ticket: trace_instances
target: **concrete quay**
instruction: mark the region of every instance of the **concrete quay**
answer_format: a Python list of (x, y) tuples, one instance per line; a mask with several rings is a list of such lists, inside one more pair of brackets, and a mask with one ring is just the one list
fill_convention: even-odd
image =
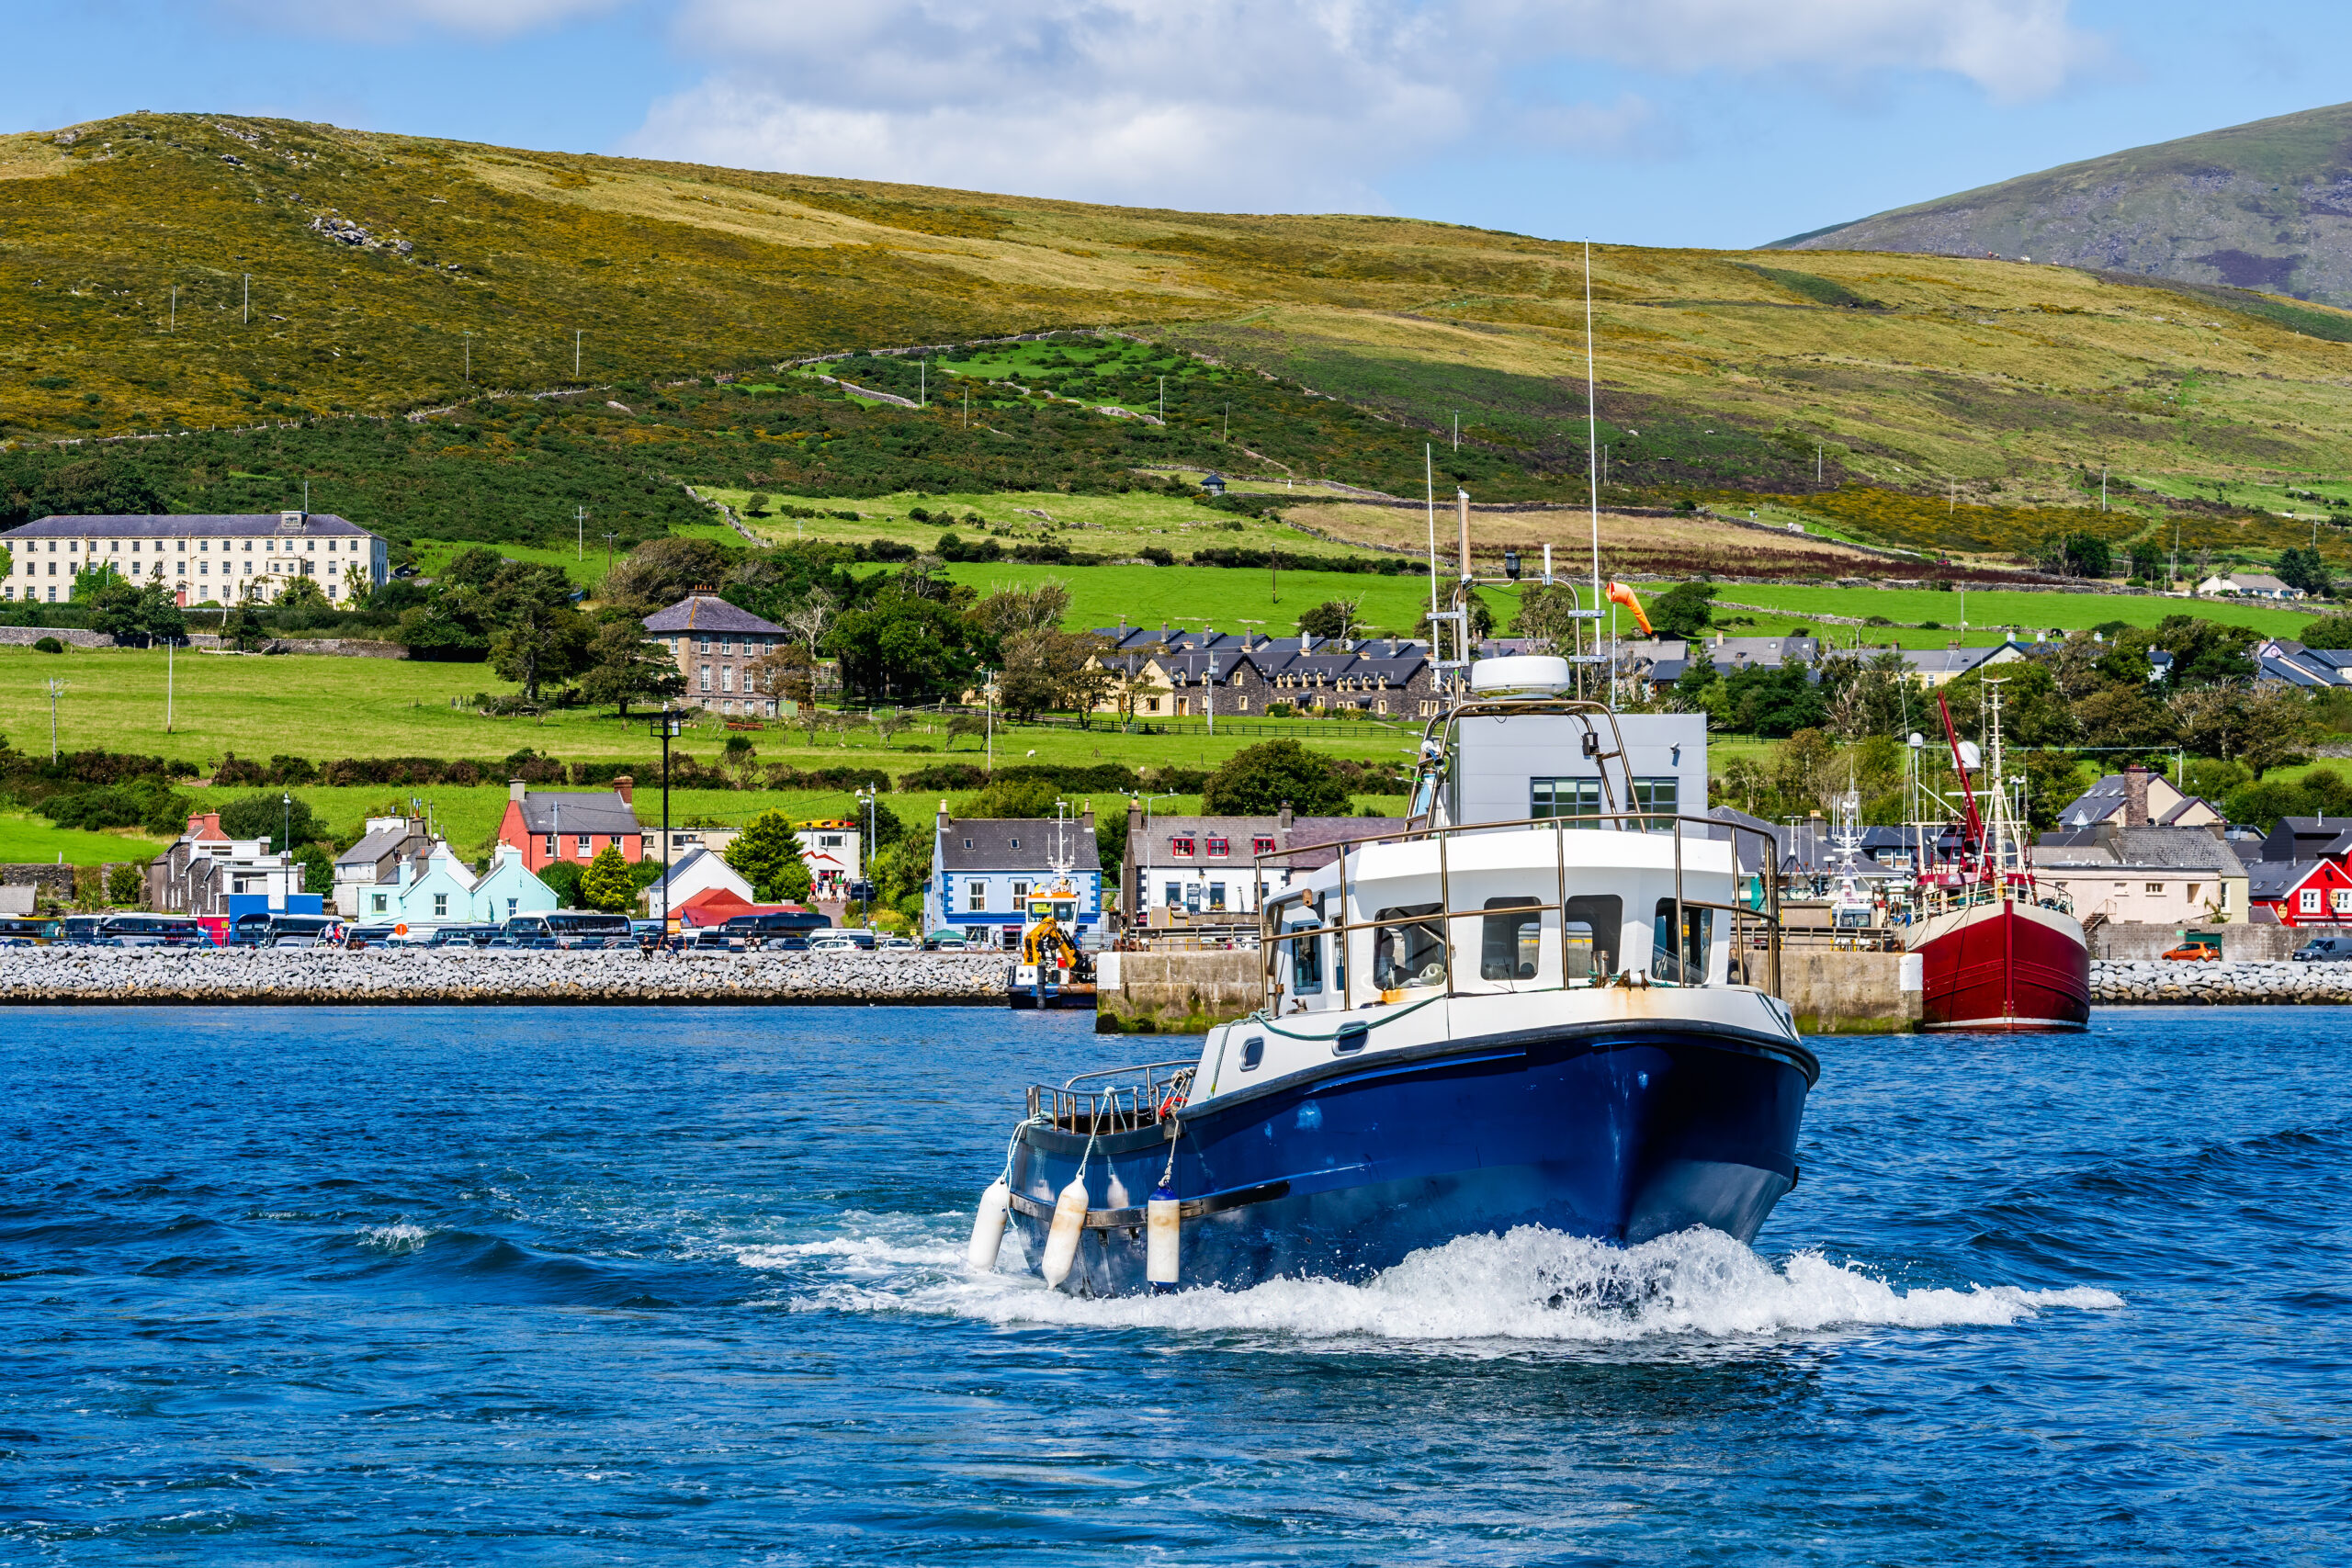
[(118, 949), (51, 946), (0, 949), (0, 1005), (1003, 1005), (1008, 958), (995, 953), (690, 953), (645, 959), (636, 952), (274, 949)]
[(2352, 1005), (2352, 964), (2138, 960), (2093, 962), (2091, 976), (2092, 1000), (2096, 1005), (2261, 1005), (2306, 1004)]

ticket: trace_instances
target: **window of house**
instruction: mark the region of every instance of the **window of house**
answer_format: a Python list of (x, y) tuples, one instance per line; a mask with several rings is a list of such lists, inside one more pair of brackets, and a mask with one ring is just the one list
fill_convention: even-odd
[(1196, 840), (1191, 836), (1179, 836), (1171, 840), (1170, 852), (1173, 856), (1191, 857), (1196, 853)]
[(711, 668), (708, 664), (702, 664), (699, 671), (700, 683), (700, 691), (707, 693), (712, 689)]
[(1013, 908), (1018, 909), (1028, 896), (1031, 885), (1027, 880), (1015, 879), (1011, 886), (1011, 896)]
[(1227, 907), (1227, 885), (1222, 882), (1212, 882), (1207, 885), (1207, 908), (1213, 911), (1223, 911)]
[(2319, 889), (2306, 888), (2299, 892), (2299, 912), (2308, 914), (2315, 914), (2321, 911), (2321, 893)]
[(1020, 840), (1016, 838), (1009, 840), (1010, 847), (1014, 850), (1020, 849)]
[(1164, 902), (1167, 908), (1173, 908), (1181, 907), (1182, 902), (1182, 887), (1181, 882), (1170, 881), (1164, 884), (1165, 895)]
[(2333, 911), (2339, 915), (2352, 911), (2352, 889), (2339, 889), (2331, 890), (2329, 902)]
[(1207, 849), (1209, 856), (1213, 858), (1227, 858), (1230, 852), (1229, 840), (1221, 836), (1210, 836), (1207, 840)]
[(592, 836), (587, 834), (580, 834), (576, 836), (576, 853), (582, 858), (588, 856), (591, 852)]
[(734, 671), (732, 666), (722, 666), (720, 670), (721, 690), (725, 692), (734, 691), (733, 680)]
[(1275, 849), (1275, 841), (1272, 837), (1259, 836), (1252, 839), (1253, 854), (1265, 854), (1273, 852)]
[(2201, 893), (2201, 884), (2190, 883), (2186, 886), (2186, 897), (2188, 901), (2194, 903), (2199, 900)]
[(447, 914), (447, 895), (437, 893), (434, 896), (434, 914), (436, 919), (446, 919)]
[(1537, 818), (1574, 818), (1597, 817), (1602, 807), (1600, 778), (1536, 777), (1531, 780), (1531, 817)]
[(508, 897), (505, 902), (505, 911), (508, 918), (512, 919), (517, 912), (518, 898), (514, 897)]
[(383, 893), (376, 893), (371, 896), (372, 903), (372, 912), (379, 914), (388, 912), (389, 896)]
[(2144, 885), (2144, 890), (2147, 895), (2159, 897), (2163, 894), (2165, 884), (2158, 882), (2152, 882)]
[(558, 836), (552, 832), (545, 836), (544, 853), (549, 857), (555, 857), (559, 855)]
[(985, 881), (972, 880), (967, 884), (967, 908), (973, 912), (985, 912), (988, 908), (988, 887)]

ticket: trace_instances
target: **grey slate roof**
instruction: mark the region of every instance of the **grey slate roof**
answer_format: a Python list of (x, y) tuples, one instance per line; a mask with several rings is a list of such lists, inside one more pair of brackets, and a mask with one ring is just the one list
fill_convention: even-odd
[(557, 832), (568, 834), (620, 835), (638, 834), (643, 831), (631, 807), (615, 791), (531, 791), (527, 792), (521, 807), (526, 831), (539, 834)]
[[(1155, 816), (1147, 829), (1131, 835), (1127, 857), (1138, 865), (1151, 867), (1248, 868), (1254, 863), (1253, 840), (1262, 837), (1275, 840), (1275, 851), (1269, 863), (1320, 866), (1334, 858), (1328, 846), (1340, 840), (1401, 829), (1403, 818), (1349, 817), (1295, 817), (1288, 830), (1282, 829), (1278, 817), (1270, 816)], [(1211, 836), (1223, 836), (1229, 840), (1230, 852), (1221, 858), (1209, 855), (1205, 840)], [(1191, 836), (1196, 845), (1193, 855), (1177, 855), (1172, 849), (1173, 839)]]
[(764, 634), (776, 637), (789, 636), (784, 629), (713, 594), (696, 593), (642, 619), (647, 631), (654, 633), (706, 632)]
[(2118, 829), (2110, 840), (2093, 833), (2044, 835), (2033, 858), (2038, 868), (2081, 866), (2120, 870), (2147, 869), (2207, 871), (2222, 876), (2245, 875), (2249, 869), (2230, 845), (2201, 828), (2147, 827)]
[(305, 513), (300, 528), (282, 528), (278, 513), (248, 514), (51, 514), (0, 534), (0, 540), (38, 537), (77, 538), (139, 538), (194, 536), (274, 536), (281, 535), (288, 537), (373, 536), (369, 531), (336, 514)]
[(337, 866), (376, 865), (395, 852), (411, 838), (423, 836), (419, 830), (404, 823), (400, 828), (378, 829), (368, 834), (353, 847), (337, 856), (334, 863)]
[(950, 818), (939, 835), (940, 871), (949, 874), (980, 871), (1045, 871), (1053, 861), (1058, 831), (1074, 878), (1100, 873), (1101, 861), (1095, 831), (1089, 818), (1072, 818), (1064, 826), (1050, 818)]
[(2281, 898), (2316, 870), (2322, 863), (2317, 860), (2258, 861), (2245, 866), (2249, 881), (2249, 897), (2256, 900)]

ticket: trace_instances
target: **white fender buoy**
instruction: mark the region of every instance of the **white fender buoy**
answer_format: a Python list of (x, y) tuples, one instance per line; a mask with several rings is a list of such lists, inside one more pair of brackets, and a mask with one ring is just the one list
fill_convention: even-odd
[(1170, 1293), (1178, 1288), (1181, 1229), (1181, 1204), (1173, 1189), (1164, 1184), (1155, 1189), (1147, 1203), (1147, 1277), (1154, 1294)]
[(984, 1192), (980, 1200), (967, 1252), (967, 1266), (975, 1272), (988, 1272), (995, 1269), (1008, 1217), (1010, 1194), (1007, 1181), (1001, 1176)]
[(1042, 1262), (1043, 1276), (1049, 1288), (1057, 1288), (1069, 1274), (1073, 1267), (1089, 1204), (1082, 1171), (1058, 1193)]

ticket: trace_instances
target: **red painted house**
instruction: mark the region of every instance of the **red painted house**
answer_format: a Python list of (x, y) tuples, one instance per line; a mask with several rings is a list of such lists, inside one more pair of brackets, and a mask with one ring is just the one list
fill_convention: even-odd
[(624, 774), (606, 791), (531, 791), (522, 780), (510, 781), (510, 801), (501, 823), (497, 840), (520, 851), (526, 866), (535, 874), (554, 863), (566, 861), (583, 865), (610, 844), (617, 844), (626, 861), (638, 862), (645, 855), (646, 834), (632, 810), (633, 779)]
[(2337, 861), (2324, 858), (2301, 861), (2259, 861), (2248, 863), (2249, 900), (2256, 910), (2267, 910), (2283, 926), (2352, 924), (2352, 873)]

